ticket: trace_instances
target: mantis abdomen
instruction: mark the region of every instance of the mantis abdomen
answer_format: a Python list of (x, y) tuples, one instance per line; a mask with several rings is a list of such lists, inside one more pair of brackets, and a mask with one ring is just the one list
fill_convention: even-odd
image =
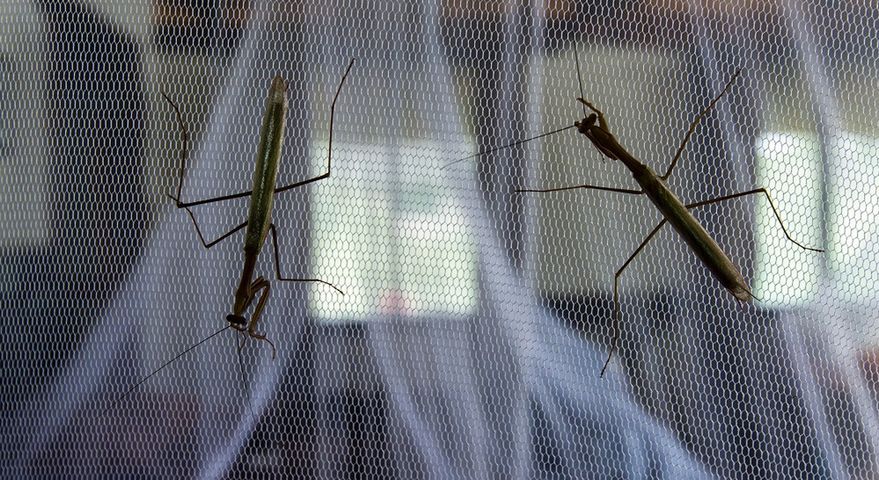
[(280, 76), (276, 76), (272, 81), (266, 104), (266, 111), (263, 119), (254, 171), (253, 182), (244, 247), (246, 254), (258, 255), (265, 241), (271, 221), (271, 216), (280, 154), (283, 141), (287, 108), (286, 83)]
[(668, 187), (665, 182), (648, 167), (644, 165), (645, 173), (640, 175), (635, 175), (635, 179), (652, 202), (676, 231), (713, 275), (735, 298), (741, 301), (749, 301), (752, 296), (743, 277), (736, 266), (729, 258), (718, 244), (683, 203)]

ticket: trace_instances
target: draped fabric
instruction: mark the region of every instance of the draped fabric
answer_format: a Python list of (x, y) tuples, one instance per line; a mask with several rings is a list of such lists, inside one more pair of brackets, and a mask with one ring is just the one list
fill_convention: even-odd
[[(12, 478), (438, 478), (867, 478), (879, 475), (877, 236), (876, 168), (879, 159), (877, 11), (859, 2), (820, 5), (795, 1), (730, 7), (723, 2), (307, 2), (298, 5), (263, 0), (211, 6), (197, 2), (6, 3), (1, 8), (3, 130), (0, 246), (3, 258), (2, 476)], [(188, 215), (165, 195), (177, 191), (183, 147), (187, 146), (184, 202), (248, 191), (268, 85), (276, 74), (287, 80), (289, 109), (278, 187), (326, 172), (332, 100), (349, 60), (356, 62), (335, 103), (330, 177), (276, 195), (272, 220), (278, 230), (278, 253), (267, 240), (256, 273), (273, 283), (259, 326), (278, 350), (229, 328), (137, 384), (176, 355), (226, 326), (243, 264), (241, 232), (205, 250)], [(662, 174), (670, 163), (691, 122), (739, 69), (742, 73), (695, 130), (668, 182), (687, 204), (765, 186), (792, 239), (827, 252), (805, 252), (786, 239), (764, 196), (748, 196), (692, 210), (747, 278), (756, 300), (741, 305), (718, 283), (667, 224), (619, 277), (620, 342), (601, 378), (614, 330), (614, 276), (661, 217), (644, 196), (582, 189), (543, 194), (514, 191), (586, 184), (636, 190), (631, 174), (572, 129), (506, 148), (500, 147), (571, 125), (587, 113), (575, 99), (581, 95), (604, 111), (610, 130), (631, 154)], [(247, 197), (191, 208), (206, 241), (215, 239), (247, 220)], [(276, 281), (275, 264), (285, 278), (319, 278), (340, 287), (344, 296), (322, 284)], [(184, 144), (174, 108), (162, 94), (177, 104), (190, 141)]]

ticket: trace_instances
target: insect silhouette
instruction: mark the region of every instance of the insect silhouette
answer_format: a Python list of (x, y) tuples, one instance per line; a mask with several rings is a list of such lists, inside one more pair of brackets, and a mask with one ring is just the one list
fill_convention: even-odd
[[(569, 126), (466, 157), (450, 164), (525, 143), (532, 140), (574, 128), (589, 139), (595, 148), (607, 158), (620, 161), (631, 173), (641, 188), (637, 190), (598, 186), (588, 184), (542, 189), (515, 189), (519, 193), (547, 193), (578, 189), (588, 189), (634, 195), (646, 195), (663, 216), (662, 220), (650, 231), (642, 242), (616, 272), (614, 278), (613, 298), (614, 302), (613, 335), (608, 355), (599, 375), (603, 376), (617, 347), (619, 336), (620, 308), (618, 290), (620, 276), (636, 257), (666, 224), (670, 224), (712, 274), (738, 301), (747, 302), (754, 297), (742, 275), (723, 250), (690, 211), (695, 208), (749, 195), (764, 194), (786, 238), (802, 249), (820, 253), (825, 250), (803, 246), (790, 236), (766, 188), (758, 188), (685, 205), (666, 183), (697, 126), (729, 89), (741, 71), (736, 71), (719, 94), (696, 117), (690, 125), (671, 162), (664, 174), (659, 175), (637, 159), (624, 148), (612, 133), (603, 112), (583, 98), (578, 60), (577, 67), (580, 82), (580, 96), (576, 99), (583, 105), (584, 118)], [(592, 113), (587, 114), (587, 107)]]
[[(228, 325), (186, 349), (139, 381), (118, 399), (123, 399), (135, 389), (164, 368), (210, 339), (230, 328), (237, 330), (244, 335), (270, 344), (273, 359), (276, 354), (275, 346), (265, 335), (257, 332), (257, 326), (270, 293), (270, 282), (261, 276), (253, 280), (257, 258), (270, 231), (272, 238), (276, 280), (288, 282), (309, 282), (327, 285), (343, 295), (342, 291), (333, 284), (317, 278), (286, 278), (281, 275), (279, 263), (277, 234), (275, 226), (271, 221), (271, 213), (275, 194), (313, 183), (330, 177), (331, 171), (333, 130), (335, 107), (343, 85), (354, 63), (352, 58), (341, 79), (332, 102), (330, 113), (328, 151), (326, 171), (318, 176), (280, 187), (276, 187), (276, 178), (283, 141), (287, 108), (287, 84), (280, 76), (275, 76), (270, 85), (261, 130), (253, 178), (253, 190), (197, 201), (183, 202), (181, 198), (189, 149), (189, 134), (179, 108), (163, 91), (163, 96), (173, 109), (181, 132), (181, 158), (179, 171), (180, 181), (175, 195), (167, 194), (175, 203), (175, 207), (186, 210), (203, 246), (208, 249), (245, 228), (244, 263), (239, 284), (235, 292), (231, 313), (226, 316)], [(250, 201), (247, 220), (209, 243), (204, 237), (192, 211), (191, 207), (250, 196)], [(259, 294), (259, 298), (249, 320), (244, 314), (256, 299)]]

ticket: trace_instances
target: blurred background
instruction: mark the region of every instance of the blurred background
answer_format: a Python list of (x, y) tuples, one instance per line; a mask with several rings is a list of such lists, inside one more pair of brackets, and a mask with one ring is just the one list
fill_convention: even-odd
[[(4, 477), (203, 478), (869, 478), (879, 475), (879, 294), (879, 199), (878, 10), (869, 2), (657, 1), (313, 1), (309, 2), (163, 0), (0, 3), (0, 235), (2, 310), (0, 469)], [(187, 214), (166, 197), (180, 182), (181, 129), (162, 91), (178, 104), (190, 135), (184, 202), (249, 191), (268, 83), (277, 74), (288, 80), (289, 111), (278, 186), (323, 174), (328, 156), (330, 105), (349, 60), (357, 59), (336, 103), (330, 178), (276, 195), (273, 219), (279, 234), (278, 261), (283, 276), (321, 278), (343, 289), (344, 296), (323, 285), (276, 282), (272, 245), (266, 245), (256, 271), (274, 283), (260, 325), (278, 349), (274, 360), (267, 345), (223, 332), (125, 395), (137, 382), (183, 350), (225, 326), (243, 265), (241, 233), (205, 250)], [(456, 163), (459, 159), (567, 126), (583, 117), (580, 95), (603, 109), (613, 133), (634, 156), (663, 173), (695, 117), (740, 68), (742, 74), (696, 130), (668, 184), (688, 203), (766, 186), (792, 238), (827, 253), (809, 253), (788, 242), (764, 198), (751, 196), (699, 208), (694, 212), (739, 267), (759, 300), (740, 306), (667, 226), (620, 278), (621, 340), (605, 377), (598, 377), (612, 340), (613, 276), (661, 218), (646, 198), (591, 190), (525, 195), (513, 190), (586, 184), (637, 189), (629, 173), (573, 129)], [(248, 198), (192, 208), (206, 239), (215, 239), (246, 220)]]

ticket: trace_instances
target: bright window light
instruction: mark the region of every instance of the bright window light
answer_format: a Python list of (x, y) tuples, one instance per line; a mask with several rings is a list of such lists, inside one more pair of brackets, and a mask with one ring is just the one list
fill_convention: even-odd
[[(333, 291), (315, 286), (310, 290), (310, 309), (325, 321), (365, 320), (387, 315), (415, 318), (453, 316), (472, 313), (476, 304), (476, 254), (464, 205), (450, 193), (456, 191), (450, 179), (436, 168), (436, 158), (425, 153), (439, 150), (432, 142), (412, 141), (394, 149), (383, 146), (346, 145), (334, 142), (335, 171), (331, 182), (318, 182), (313, 194), (311, 218), (312, 271), (319, 279), (346, 278), (344, 298)], [(321, 142), (312, 152), (312, 163), (317, 169), (324, 165), (327, 145)], [(338, 165), (347, 165), (344, 174)]]

